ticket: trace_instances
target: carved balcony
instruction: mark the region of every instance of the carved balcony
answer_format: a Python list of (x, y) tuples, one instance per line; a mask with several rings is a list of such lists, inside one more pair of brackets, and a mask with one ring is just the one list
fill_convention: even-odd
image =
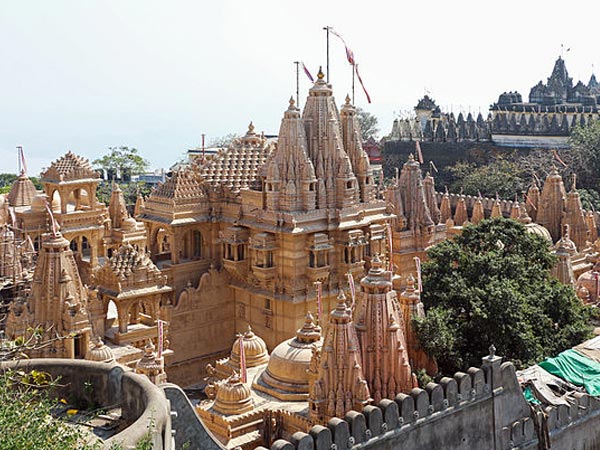
[(308, 279), (311, 283), (318, 281), (324, 282), (328, 279), (331, 265), (325, 265), (320, 267), (307, 267), (306, 271), (306, 275)]
[(227, 259), (223, 259), (223, 266), (233, 277), (238, 279), (242, 281), (246, 281), (248, 273), (249, 261), (246, 259), (238, 261), (231, 260)]
[(275, 277), (276, 271), (276, 267), (264, 267), (253, 265), (252, 268), (252, 272), (257, 279), (261, 282), (265, 282), (270, 281)]

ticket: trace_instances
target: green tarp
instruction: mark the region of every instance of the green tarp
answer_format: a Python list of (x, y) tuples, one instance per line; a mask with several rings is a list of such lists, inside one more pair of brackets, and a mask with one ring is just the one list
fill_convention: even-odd
[(589, 395), (596, 396), (600, 396), (600, 363), (584, 356), (572, 349), (563, 352), (553, 358), (549, 358), (538, 364), (541, 367), (550, 373), (578, 386), (584, 386)]

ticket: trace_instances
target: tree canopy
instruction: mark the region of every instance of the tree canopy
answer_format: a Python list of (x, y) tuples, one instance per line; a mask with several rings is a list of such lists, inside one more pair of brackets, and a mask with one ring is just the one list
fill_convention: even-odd
[(453, 176), (454, 180), (451, 186), (452, 192), (462, 192), (467, 195), (477, 195), (480, 193), (484, 196), (493, 197), (497, 194), (503, 198), (510, 198), (517, 194), (519, 194), (527, 188), (527, 178), (523, 172), (515, 162), (502, 158), (498, 158), (486, 165), (478, 166), (474, 164), (465, 162), (459, 162), (449, 168)]
[(105, 170), (108, 172), (109, 178), (126, 179), (132, 175), (144, 173), (150, 165), (148, 161), (141, 156), (136, 148), (130, 148), (126, 146), (120, 146), (118, 147), (109, 147), (110, 153), (100, 158), (93, 161), (92, 164), (98, 169)]
[(362, 137), (364, 141), (366, 141), (371, 138), (376, 138), (379, 131), (378, 124), (378, 119), (372, 114), (366, 111), (361, 108), (357, 107), (356, 109)]
[(428, 252), (428, 260), (423, 266), (423, 301), (427, 315), (415, 323), (419, 338), (425, 350), (436, 359), (442, 373), (449, 374), (473, 365), (478, 366), (492, 344), (497, 348), (498, 353), (515, 362), (517, 366), (526, 366), (573, 346), (587, 338), (591, 330), (588, 321), (588, 309), (582, 305), (571, 287), (563, 285), (549, 274), (555, 261), (547, 242), (540, 236), (528, 233), (523, 225), (510, 219), (494, 218), (466, 227), (461, 235), (432, 247)]
[(578, 126), (572, 132), (570, 138), (571, 147), (568, 156), (567, 162), (577, 174), (580, 185), (585, 188), (592, 188), (596, 189), (600, 181), (600, 121), (593, 121), (584, 126)]

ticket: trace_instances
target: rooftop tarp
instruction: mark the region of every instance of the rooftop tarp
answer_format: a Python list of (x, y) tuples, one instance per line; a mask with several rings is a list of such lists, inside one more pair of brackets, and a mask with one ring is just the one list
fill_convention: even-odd
[(563, 352), (553, 358), (549, 358), (538, 365), (550, 373), (578, 386), (584, 386), (589, 395), (596, 396), (600, 396), (600, 363), (599, 363), (583, 355), (572, 349)]

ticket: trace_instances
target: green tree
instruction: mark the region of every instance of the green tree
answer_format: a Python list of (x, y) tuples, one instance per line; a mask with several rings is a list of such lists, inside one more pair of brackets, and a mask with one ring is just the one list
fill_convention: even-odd
[(600, 121), (594, 121), (584, 126), (578, 126), (572, 132), (570, 138), (570, 143), (571, 147), (566, 156), (567, 158), (565, 162), (571, 166), (573, 170), (578, 176), (578, 181), (581, 186), (585, 188), (596, 188), (600, 180)]
[(109, 147), (110, 153), (92, 162), (93, 166), (97, 168), (106, 170), (109, 174), (109, 178), (112, 178), (111, 174), (116, 177), (117, 171), (125, 180), (129, 176), (144, 173), (150, 165), (148, 161), (141, 156), (136, 148), (130, 148), (126, 146)]
[(378, 119), (372, 114), (366, 111), (359, 107), (356, 108), (357, 115), (362, 137), (363, 140), (366, 141), (371, 138), (376, 139), (379, 132), (378, 123)]
[[(211, 139), (207, 147), (212, 147), (225, 148), (229, 146), (234, 140), (239, 138), (241, 136), (237, 133), (231, 133)], [(187, 159), (187, 155), (186, 157), (185, 159)]]
[(425, 350), (437, 359), (441, 372), (448, 375), (472, 365), (479, 365), (481, 357), (486, 355), (491, 344), (497, 348), (498, 353), (513, 361), (520, 367), (528, 365), (573, 346), (588, 337), (591, 329), (588, 323), (588, 310), (579, 301), (571, 287), (563, 285), (549, 275), (556, 258), (550, 252), (548, 242), (539, 236), (528, 233), (522, 224), (508, 219), (497, 218), (486, 220), (475, 226), (469, 226), (455, 239), (442, 242), (428, 250), (428, 260), (423, 266), (423, 300), (427, 315), (415, 323), (419, 338)]
[(522, 172), (517, 163), (502, 158), (498, 158), (486, 165), (478, 166), (472, 163), (460, 162), (449, 168), (454, 181), (452, 183), (450, 189), (454, 192), (462, 192), (467, 195), (478, 195), (479, 191), (484, 196), (493, 197), (497, 194), (503, 198), (510, 198), (526, 189), (528, 184), (527, 180), (531, 178)]

